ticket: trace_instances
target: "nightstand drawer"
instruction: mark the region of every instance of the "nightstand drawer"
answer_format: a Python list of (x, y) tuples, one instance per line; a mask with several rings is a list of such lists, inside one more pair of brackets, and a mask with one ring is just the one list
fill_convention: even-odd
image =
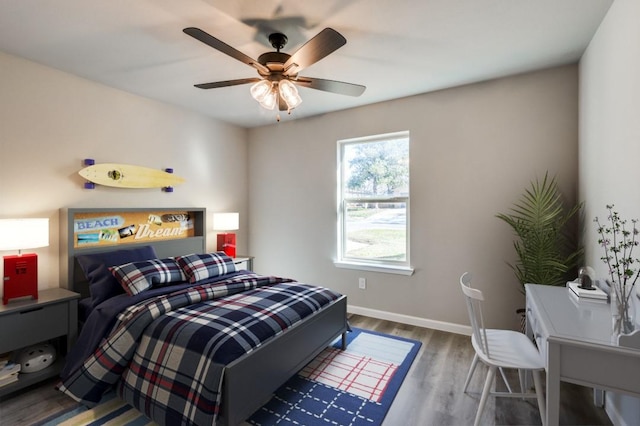
[(24, 347), (67, 334), (69, 327), (69, 310), (68, 303), (51, 304), (53, 305), (26, 307), (21, 310), (2, 316), (2, 327), (0, 327), (0, 353), (8, 352), (14, 349)]
[(235, 265), (236, 271), (245, 270), (252, 271), (253, 267), (252, 263), (253, 261), (253, 257), (243, 256), (237, 256), (237, 257), (233, 259)]

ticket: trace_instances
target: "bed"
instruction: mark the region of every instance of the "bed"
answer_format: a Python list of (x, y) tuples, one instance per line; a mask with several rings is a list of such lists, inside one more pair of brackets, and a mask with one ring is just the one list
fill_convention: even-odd
[[(80, 309), (81, 329), (77, 343), (68, 356), (62, 375), (61, 391), (88, 405), (95, 404), (112, 383), (124, 400), (149, 416), (159, 424), (194, 423), (239, 424), (265, 403), (278, 388), (332, 342), (341, 336), (344, 348), (347, 328), (346, 297), (326, 289), (277, 277), (261, 276), (248, 271), (235, 271), (233, 261), (220, 253), (206, 253), (206, 210), (198, 208), (123, 209), (67, 209), (61, 234), (65, 252), (60, 266), (72, 289), (83, 296)], [(96, 282), (103, 283), (106, 269), (111, 280), (118, 276), (128, 293), (106, 296), (95, 290)], [(205, 349), (195, 361), (185, 355), (181, 358), (158, 356), (170, 350), (175, 354), (193, 353), (196, 347)], [(148, 238), (138, 238), (144, 220)], [(151, 276), (139, 265), (153, 265)], [(158, 276), (172, 278), (156, 286)], [(203, 263), (207, 263), (204, 277), (199, 275)], [(96, 371), (100, 371), (100, 386), (96, 386)], [(123, 342), (134, 345), (123, 350)], [(225, 333), (212, 334), (217, 327)], [(239, 344), (230, 335), (240, 336)], [(222, 381), (217, 395), (217, 380)], [(211, 347), (224, 348), (215, 353)], [(180, 336), (188, 331), (189, 339)], [(146, 225), (156, 223), (155, 229)]]

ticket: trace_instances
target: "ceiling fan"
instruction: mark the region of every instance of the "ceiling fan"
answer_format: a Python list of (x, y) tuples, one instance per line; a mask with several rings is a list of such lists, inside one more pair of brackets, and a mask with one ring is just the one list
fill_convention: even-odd
[(366, 86), (332, 80), (299, 76), (299, 72), (324, 58), (346, 44), (346, 39), (338, 32), (330, 28), (326, 28), (308, 41), (294, 53), (290, 55), (281, 51), (288, 41), (286, 35), (276, 32), (269, 35), (269, 41), (276, 51), (263, 53), (255, 60), (202, 30), (194, 27), (184, 28), (183, 32), (221, 52), (256, 69), (260, 77), (238, 79), (199, 84), (194, 86), (201, 89), (208, 89), (253, 83), (250, 94), (264, 107), (271, 110), (277, 105), (279, 110), (289, 112), (302, 102), (295, 85), (334, 93), (352, 96), (360, 96), (365, 90)]

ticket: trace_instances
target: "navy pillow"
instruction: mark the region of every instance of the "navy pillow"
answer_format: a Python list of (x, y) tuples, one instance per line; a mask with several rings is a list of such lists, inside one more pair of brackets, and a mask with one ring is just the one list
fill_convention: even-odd
[(157, 258), (156, 252), (152, 246), (143, 246), (132, 249), (126, 249), (82, 255), (77, 255), (76, 258), (89, 283), (89, 289), (91, 296), (92, 304), (93, 308), (108, 299), (124, 292), (123, 288), (107, 268), (132, 262), (141, 261)]
[(110, 271), (118, 281), (126, 292), (131, 296), (138, 294), (153, 287), (161, 287), (170, 283), (183, 282), (186, 280), (185, 276), (174, 258), (166, 258), (164, 259), (152, 259), (144, 261), (133, 262), (109, 268)]
[(175, 259), (183, 271), (190, 283), (194, 283), (226, 274), (231, 273), (236, 271), (235, 264), (232, 258), (231, 258), (223, 252), (214, 252), (216, 253), (198, 254), (194, 254), (176, 257)]

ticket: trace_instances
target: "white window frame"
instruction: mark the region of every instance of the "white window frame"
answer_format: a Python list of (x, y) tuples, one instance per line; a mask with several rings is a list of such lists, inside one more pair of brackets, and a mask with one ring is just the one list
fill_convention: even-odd
[[(350, 145), (384, 141), (394, 139), (405, 138), (411, 140), (409, 131), (397, 132), (357, 138), (345, 139), (337, 141), (337, 180), (338, 184), (337, 197), (337, 258), (334, 263), (337, 267), (352, 269), (408, 275), (414, 274), (410, 259), (410, 191), (406, 196), (372, 197), (353, 197), (345, 198), (343, 179), (343, 165), (344, 147)], [(351, 258), (344, 256), (346, 228), (344, 209), (347, 202), (358, 202), (358, 201), (370, 203), (395, 203), (400, 202), (406, 204), (406, 234), (405, 261), (398, 261)]]

